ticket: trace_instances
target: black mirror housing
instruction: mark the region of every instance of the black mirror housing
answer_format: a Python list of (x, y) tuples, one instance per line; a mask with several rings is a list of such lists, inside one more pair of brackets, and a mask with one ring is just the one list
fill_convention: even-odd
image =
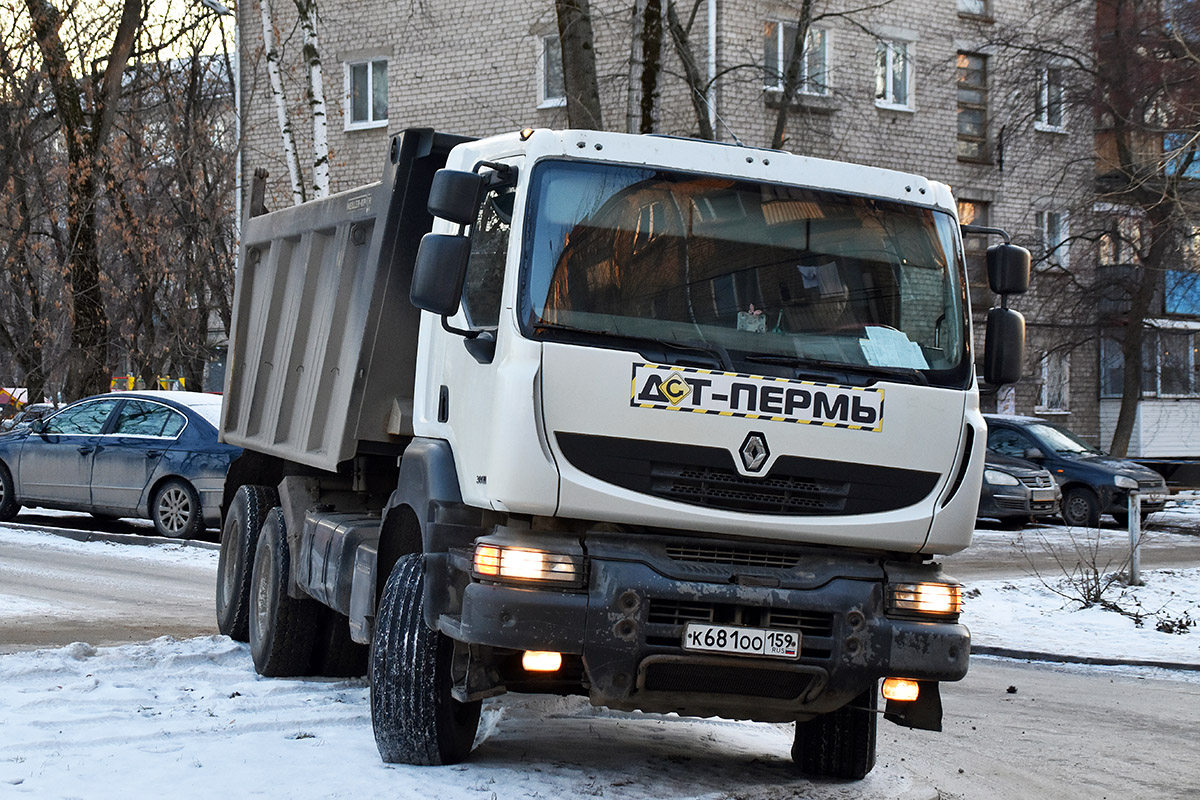
[(40, 434), (44, 432), (47, 422), (43, 419), (39, 418), (34, 420), (30, 423), (30, 431), (36, 434)]
[(461, 225), (470, 225), (475, 223), (481, 199), (486, 186), (486, 178), (478, 173), (445, 169), (440, 169), (435, 174), (430, 188), (427, 208), (433, 215)]
[(1044, 454), (1037, 446), (1026, 450), (1022, 457), (1028, 460), (1040, 460), (1045, 458)]
[(1029, 290), (1031, 258), (1030, 251), (1022, 247), (1006, 243), (992, 246), (987, 249), (986, 256), (989, 284), (992, 292), (1000, 295), (1021, 294)]
[(470, 250), (470, 238), (463, 236), (427, 233), (422, 237), (414, 267), (412, 283), (410, 289), (410, 301), (417, 308), (443, 316), (451, 316), (457, 312), (460, 304)]
[(996, 386), (1018, 382), (1021, 375), (1024, 359), (1025, 335), (1025, 321), (1023, 316), (1015, 310), (1006, 308), (992, 308), (988, 310), (984, 359), (985, 382)]

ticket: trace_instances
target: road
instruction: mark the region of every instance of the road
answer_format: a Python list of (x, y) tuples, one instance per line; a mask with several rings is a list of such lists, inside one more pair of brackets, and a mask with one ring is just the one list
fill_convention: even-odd
[(0, 530), (12, 530), (17, 540), (0, 535), (0, 653), (59, 646), (82, 640), (94, 645), (124, 644), (169, 635), (181, 638), (217, 633), (214, 611), (216, 552), (169, 543), (150, 548), (113, 545), (100, 542), (87, 543), (36, 533), (47, 528), (84, 529), (88, 526), (136, 539), (145, 528), (125, 521), (101, 523), (86, 516), (55, 516), (23, 514)]
[[(1200, 728), (1200, 682), (1196, 675), (1152, 670), (1041, 665), (975, 656), (966, 680), (942, 686), (946, 729), (940, 733), (909, 731), (881, 721), (877, 772), (912, 778), (904, 798), (1046, 798), (1093, 800), (1109, 797), (1185, 798), (1200, 784), (1200, 760), (1194, 759), (1194, 732)], [(141, 641), (165, 634), (182, 638), (215, 633), (212, 607), (217, 553), (173, 544), (149, 548), (78, 542), (31, 532), (57, 520), (20, 518), (26, 530), (0, 526), (0, 634), (0, 653), (85, 641), (98, 645)], [(764, 785), (741, 796), (773, 800), (800, 797), (781, 785), (775, 791)], [(983, 551), (1012, 545), (1009, 533), (981, 532)], [(981, 570), (967, 561), (953, 567), (954, 574), (974, 576)], [(644, 797), (669, 797), (647, 783)], [(863, 797), (847, 785), (836, 796)], [(84, 518), (67, 523), (78, 528), (89, 524)], [(887, 784), (871, 781), (875, 792)]]

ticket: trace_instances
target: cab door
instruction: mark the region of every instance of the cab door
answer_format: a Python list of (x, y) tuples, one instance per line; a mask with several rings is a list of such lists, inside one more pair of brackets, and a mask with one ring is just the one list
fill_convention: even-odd
[(186, 418), (178, 411), (160, 403), (143, 400), (126, 399), (117, 413), (115, 420), (98, 444), (92, 468), (92, 502), (95, 509), (113, 513), (130, 513), (139, 512), (145, 490), (164, 454), (174, 443), (186, 424)]
[(72, 405), (49, 418), (41, 432), (29, 434), (23, 442), (17, 470), (18, 495), (24, 500), (38, 500), (86, 510), (91, 506), (91, 475), (94, 455), (104, 429), (112, 412), (120, 401), (116, 398), (101, 398)]

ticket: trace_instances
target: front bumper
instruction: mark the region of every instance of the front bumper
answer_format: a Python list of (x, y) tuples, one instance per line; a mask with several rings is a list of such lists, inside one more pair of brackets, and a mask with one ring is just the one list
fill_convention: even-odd
[[(617, 534), (589, 534), (584, 540), (589, 569), (586, 587), (576, 592), (471, 581), (463, 587), (460, 613), (441, 616), (439, 626), (450, 636), (467, 643), (517, 650), (549, 650), (582, 655), (585, 687), (593, 703), (614, 708), (783, 722), (836, 710), (882, 677), (893, 676), (935, 681), (959, 681), (967, 672), (970, 633), (959, 623), (896, 618), (884, 615), (884, 591), (890, 563), (866, 554), (835, 555), (828, 550), (803, 550), (688, 538), (684, 549), (673, 539)], [(798, 661), (684, 651), (683, 634), (689, 621), (798, 632), (802, 640)], [(904, 581), (942, 579), (937, 565), (906, 562), (892, 565)]]

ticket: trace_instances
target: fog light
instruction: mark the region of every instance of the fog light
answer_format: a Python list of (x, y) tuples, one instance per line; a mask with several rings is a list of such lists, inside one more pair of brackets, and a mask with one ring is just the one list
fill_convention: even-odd
[(955, 616), (961, 612), (961, 586), (937, 583), (902, 583), (890, 585), (890, 610), (916, 612), (924, 614), (944, 616)]
[(914, 701), (919, 697), (919, 685), (917, 681), (901, 678), (886, 678), (882, 686), (882, 694), (886, 700), (909, 702)]
[(562, 665), (562, 658), (561, 653), (545, 651), (525, 651), (522, 658), (522, 666), (526, 671), (535, 672), (554, 672), (560, 669)]
[(563, 555), (525, 548), (520, 548), (481, 543), (475, 547), (473, 562), (474, 570), (477, 576), (536, 581), (546, 581), (567, 584), (579, 584), (582, 579), (582, 560), (576, 556)]

